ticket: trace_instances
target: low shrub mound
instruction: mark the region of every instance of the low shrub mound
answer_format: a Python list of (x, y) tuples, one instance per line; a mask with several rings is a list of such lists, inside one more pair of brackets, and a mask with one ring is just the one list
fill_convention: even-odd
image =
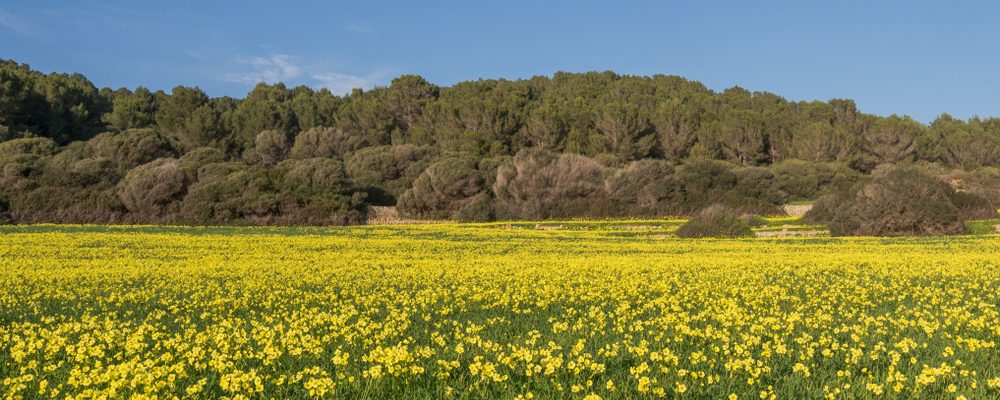
[(802, 220), (809, 224), (829, 224), (833, 219), (835, 213), (839, 205), (843, 200), (843, 193), (837, 194), (829, 194), (821, 196), (812, 203), (812, 208), (803, 215)]
[(455, 213), (455, 219), (460, 222), (488, 222), (494, 220), (495, 216), (491, 199), (489, 195), (485, 193), (481, 193), (475, 196)]
[(684, 238), (702, 238), (709, 237), (726, 238), (747, 237), (754, 236), (751, 227), (739, 214), (724, 206), (718, 205), (712, 205), (700, 211), (683, 225), (676, 232), (677, 236)]
[(765, 218), (755, 214), (743, 214), (741, 217), (744, 222), (748, 225), (752, 227), (762, 227), (767, 225), (767, 221)]
[(819, 220), (828, 217), (831, 236), (911, 236), (961, 234), (966, 232), (962, 212), (953, 202), (954, 190), (944, 182), (919, 170), (910, 168), (899, 168), (880, 174), (869, 180), (862, 182), (832, 198), (824, 199), (807, 216), (807, 220)]

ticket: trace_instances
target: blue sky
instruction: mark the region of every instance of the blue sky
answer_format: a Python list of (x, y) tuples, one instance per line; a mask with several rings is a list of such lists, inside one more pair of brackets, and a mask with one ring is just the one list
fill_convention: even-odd
[(842, 1), (730, 1), (644, 2), (535, 1), (471, 2), (416, 1), (404, 2), (108, 1), (0, 0), (0, 58), (12, 58), (42, 71), (81, 72), (99, 86), (167, 89), (180, 84), (202, 87), (208, 94), (241, 97), (258, 81), (282, 81), (344, 92), (355, 86), (383, 85), (399, 74), (417, 74), (442, 85), (481, 78), (524, 78), (561, 71), (611, 70), (624, 74), (674, 74), (701, 81), (716, 91), (736, 85), (749, 89), (770, 91), (793, 100), (854, 98), (863, 111), (879, 114), (907, 114), (927, 123), (943, 111), (959, 117), (1000, 115), (1000, 23), (1000, 2)]

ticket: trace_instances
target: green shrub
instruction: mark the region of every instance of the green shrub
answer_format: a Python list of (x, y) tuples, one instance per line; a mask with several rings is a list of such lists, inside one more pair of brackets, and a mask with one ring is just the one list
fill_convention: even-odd
[(344, 158), (369, 145), (363, 135), (352, 135), (342, 129), (338, 129), (327, 127), (314, 127), (295, 136), (293, 144), (289, 152), (289, 158), (312, 158), (316, 157), (333, 158)]
[(355, 185), (368, 194), (368, 201), (374, 205), (395, 205), (399, 197), (412, 186), (413, 182), (429, 165), (437, 152), (431, 146), (418, 146), (406, 144), (405, 145), (368, 147), (359, 150), (346, 159), (345, 163), (348, 173)]
[[(683, 165), (677, 168), (676, 177), (682, 197), (677, 203), (677, 214), (687, 215), (713, 204), (722, 204), (741, 213), (751, 213), (772, 215), (782, 213), (774, 200), (772, 191), (769, 187), (772, 179), (767, 172), (757, 168), (735, 168), (726, 162), (701, 159)], [(759, 188), (753, 188), (754, 185), (763, 185)]]
[(769, 169), (762, 167), (743, 167), (732, 171), (736, 177), (736, 181), (733, 191), (740, 196), (762, 200), (774, 204), (779, 204), (784, 202), (785, 198), (776, 187), (775, 176)]
[(966, 232), (962, 213), (952, 202), (953, 190), (946, 183), (915, 168), (899, 168), (878, 174), (872, 179), (858, 184), (844, 196), (836, 207), (829, 225), (831, 236), (891, 236), (959, 234)]
[(717, 205), (712, 205), (700, 211), (693, 217), (680, 227), (676, 233), (678, 237), (687, 238), (694, 238), (717, 237), (722, 238), (751, 237), (753, 234), (750, 224), (749, 226), (740, 215), (725, 206)]
[(122, 173), (113, 160), (106, 157), (96, 157), (86, 142), (72, 142), (57, 154), (49, 158), (45, 164), (43, 181), (45, 185), (83, 188), (89, 186), (108, 187), (112, 186), (122, 177)]
[(267, 167), (273, 166), (284, 159), (289, 150), (290, 145), (288, 136), (285, 132), (278, 130), (265, 130), (257, 134), (255, 138), (253, 150), (248, 152), (245, 158), (249, 161), (257, 163)]
[(181, 168), (188, 176), (193, 178), (197, 176), (198, 170), (203, 166), (214, 163), (220, 163), (225, 161), (225, 154), (221, 151), (215, 148), (209, 147), (200, 147), (187, 152), (179, 158), (179, 163)]
[(732, 172), (731, 165), (723, 161), (703, 159), (697, 159), (677, 167), (676, 175), (679, 182), (686, 194), (688, 202), (704, 202), (711, 203), (711, 199), (719, 193), (733, 189), (737, 183), (737, 176)]
[(178, 160), (171, 158), (161, 158), (134, 168), (118, 183), (117, 192), (119, 198), (127, 209), (137, 217), (143, 218), (156, 219), (170, 212), (175, 212), (178, 205), (184, 194), (187, 183), (187, 176), (181, 168)]
[(771, 167), (775, 177), (774, 184), (776, 190), (783, 201), (806, 200), (813, 199), (830, 192), (838, 187), (851, 185), (859, 179), (860, 175), (845, 164), (835, 163), (820, 163), (797, 160), (786, 160)]
[(679, 190), (679, 186), (674, 177), (674, 168), (670, 163), (660, 160), (642, 160), (632, 162), (608, 175), (605, 181), (605, 187), (609, 197), (614, 202), (615, 214), (619, 216), (644, 216), (667, 215), (675, 212), (682, 195)]
[(972, 193), (989, 201), (995, 205), (1000, 205), (1000, 169), (993, 167), (983, 167), (968, 173), (961, 181), (961, 190)]
[(274, 178), (264, 169), (234, 162), (226, 163), (209, 164), (199, 169), (197, 182), (190, 186), (181, 205), (181, 219), (191, 223), (212, 223), (245, 221), (257, 219), (277, 214), (280, 202)]
[(993, 219), (998, 217), (997, 205), (982, 197), (972, 193), (966, 192), (954, 192), (951, 197), (952, 202), (959, 210), (963, 218), (967, 220), (982, 220)]
[(55, 142), (47, 138), (36, 138), (21, 138), (0, 142), (0, 157), (5, 158), (20, 154), (28, 154), (38, 156), (54, 155), (57, 151), (57, 146)]
[(479, 171), (475, 169), (475, 163), (471, 160), (455, 158), (447, 158), (434, 163), (429, 167), (414, 181), (413, 186), (400, 197), (397, 207), (401, 215), (416, 218), (443, 219), (450, 219), (455, 217), (455, 213), (467, 205), (479, 194), (484, 191), (484, 180)]
[(10, 199), (10, 216), (16, 223), (109, 223), (122, 222), (123, 215), (126, 211), (114, 192), (114, 188), (100, 189), (95, 187), (81, 188), (45, 186), (19, 193)]
[(46, 138), (21, 138), (0, 143), (0, 183), (8, 179), (12, 181), (37, 174), (43, 167), (47, 159), (57, 152), (56, 143)]
[(87, 142), (94, 158), (106, 158), (112, 160), (122, 174), (135, 167), (163, 157), (172, 157), (174, 153), (172, 148), (166, 138), (153, 129), (131, 129), (123, 132), (109, 132), (98, 135)]
[(290, 159), (280, 163), (273, 169), (281, 174), (278, 190), (283, 193), (290, 194), (301, 199), (306, 199), (314, 197), (322, 197), (350, 195), (351, 187), (343, 163), (332, 159), (325, 158)]
[(558, 154), (540, 150), (526, 150), (518, 153), (514, 159), (498, 168), (496, 181), (493, 188), (496, 198), (497, 216), (506, 219), (529, 219), (533, 220), (572, 217), (598, 217), (607, 215), (611, 209), (604, 185), (604, 168), (591, 158), (570, 153)]
[(487, 222), (495, 219), (492, 201), (492, 198), (486, 193), (480, 193), (472, 198), (469, 202), (460, 208), (455, 214), (455, 219), (460, 222)]
[(743, 222), (752, 227), (762, 227), (767, 225), (767, 220), (762, 217), (758, 215), (752, 214), (745, 214), (741, 216)]
[(765, 199), (740, 195), (739, 193), (731, 190), (720, 194), (714, 198), (714, 202), (725, 206), (741, 214), (746, 213), (764, 215), (784, 215), (784, 211), (780, 206)]
[(828, 194), (820, 197), (812, 203), (812, 207), (802, 218), (803, 222), (811, 224), (829, 224), (833, 219), (837, 208), (840, 203), (845, 197), (841, 195), (833, 194)]

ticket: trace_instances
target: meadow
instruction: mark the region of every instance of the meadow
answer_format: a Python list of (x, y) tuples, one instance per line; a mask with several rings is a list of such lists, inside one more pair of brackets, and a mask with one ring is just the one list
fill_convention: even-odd
[(207, 228), (194, 227), (0, 226), (0, 392), (7, 398), (186, 398), (529, 399), (708, 398), (715, 399), (834, 398), (957, 399), (1000, 398), (1000, 236), (993, 234), (923, 238), (863, 238), (787, 237), (687, 240), (669, 237), (677, 221), (634, 223), (565, 222), (548, 231), (533, 224), (438, 225), (326, 228)]

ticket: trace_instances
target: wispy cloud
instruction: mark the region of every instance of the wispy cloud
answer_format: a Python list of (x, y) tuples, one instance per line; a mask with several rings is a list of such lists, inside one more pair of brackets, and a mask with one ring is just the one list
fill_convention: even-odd
[(296, 64), (291, 56), (284, 54), (276, 54), (268, 57), (255, 57), (249, 58), (243, 57), (239, 57), (235, 59), (236, 64), (247, 70), (239, 72), (227, 73), (222, 76), (223, 80), (238, 83), (254, 84), (260, 82), (275, 83), (297, 78), (303, 74), (303, 68)]
[[(358, 88), (368, 90), (382, 83), (392, 70), (383, 69), (375, 70), (368, 74), (352, 74), (343, 72), (343, 68), (331, 67), (331, 63), (327, 62), (318, 64), (295, 56), (282, 53), (277, 53), (270, 56), (245, 57), (241, 56), (233, 59), (227, 64), (231, 71), (221, 74), (221, 80), (228, 82), (243, 84), (256, 84), (260, 82), (273, 83), (280, 82), (291, 85), (303, 84), (317, 88), (325, 88), (338, 95), (348, 94), (354, 89)], [(209, 57), (207, 52), (191, 50), (185, 53), (190, 57), (197, 59)]]
[(19, 34), (31, 37), (39, 37), (40, 29), (33, 24), (15, 15), (8, 12), (2, 8), (0, 8), (0, 26), (1, 26)]
[(314, 74), (310, 77), (319, 82), (319, 86), (325, 88), (338, 95), (349, 93), (356, 88), (369, 89), (377, 83), (373, 77), (364, 77), (346, 74), (329, 72), (325, 73)]

